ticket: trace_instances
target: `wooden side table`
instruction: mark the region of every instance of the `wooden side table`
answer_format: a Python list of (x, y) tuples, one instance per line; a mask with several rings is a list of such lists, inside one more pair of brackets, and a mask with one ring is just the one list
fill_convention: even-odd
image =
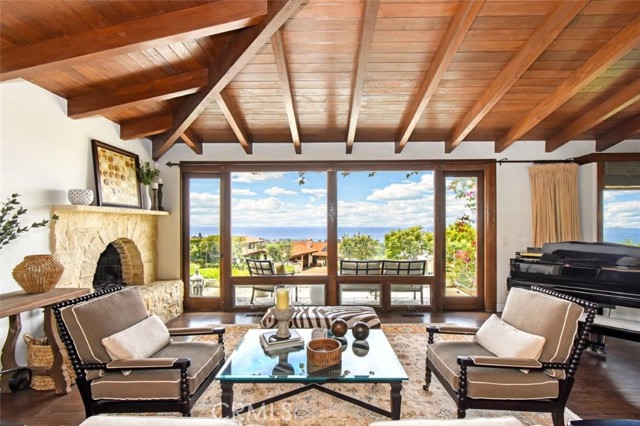
[[(44, 307), (44, 331), (52, 348), (53, 356), (53, 364), (51, 368), (36, 367), (31, 369), (39, 374), (49, 374), (54, 381), (56, 394), (68, 394), (71, 390), (71, 383), (66, 366), (66, 360), (61, 350), (63, 346), (58, 334), (55, 319), (51, 308), (53, 304), (81, 296), (90, 292), (88, 288), (56, 288), (44, 293), (32, 294), (20, 291), (0, 295), (0, 318), (9, 317), (9, 327), (7, 339), (2, 349), (1, 360), (4, 369), (11, 369), (19, 367), (15, 358), (15, 349), (21, 329), (20, 313)], [(0, 382), (0, 392), (5, 393), (11, 392), (8, 386), (9, 375), (2, 375)]]

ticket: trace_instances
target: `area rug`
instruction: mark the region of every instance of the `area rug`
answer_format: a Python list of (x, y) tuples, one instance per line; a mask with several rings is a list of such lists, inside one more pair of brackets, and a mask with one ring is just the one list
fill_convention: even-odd
[[(423, 390), (427, 339), (425, 324), (389, 324), (381, 326), (410, 379), (402, 385), (401, 419), (456, 419), (456, 405), (434, 376), (429, 392)], [(374, 421), (389, 419), (370, 411), (318, 391), (311, 390), (237, 417), (243, 425), (290, 426), (323, 426), (328, 425), (365, 426)], [(390, 386), (386, 384), (328, 384), (330, 388), (387, 410), (390, 406), (389, 396)], [(296, 388), (299, 384), (282, 385), (276, 384), (263, 385), (237, 384), (234, 388), (234, 404), (245, 404), (259, 401)], [(538, 413), (477, 410), (467, 410), (467, 418), (513, 416), (518, 418), (526, 425), (552, 426), (550, 413)], [(198, 417), (221, 417), (220, 382), (214, 382), (197, 402), (192, 411), (192, 415)], [(258, 325), (226, 325), (225, 349), (228, 357), (247, 330)], [(578, 419), (568, 409), (564, 416), (569, 420)], [(207, 336), (203, 338), (214, 340), (215, 336)]]

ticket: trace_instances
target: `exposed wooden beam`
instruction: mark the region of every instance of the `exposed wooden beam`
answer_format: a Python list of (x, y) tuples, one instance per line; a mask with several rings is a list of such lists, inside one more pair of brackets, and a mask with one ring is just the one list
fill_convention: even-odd
[(187, 129), (180, 137), (186, 145), (188, 145), (197, 155), (202, 155), (203, 151), (203, 146), (202, 142), (195, 132), (191, 129)]
[(360, 110), (367, 65), (368, 64), (379, 4), (379, 0), (370, 0), (365, 2), (365, 6), (363, 16), (363, 22), (361, 26), (359, 51), (358, 54), (358, 63), (352, 89), (352, 94), (347, 137), (346, 144), (346, 154), (352, 153)]
[(271, 45), (275, 59), (286, 112), (296, 155), (301, 153), (302, 149), (297, 116), (293, 99), (290, 82), (290, 77), (284, 44), (284, 40), (282, 30), (278, 30), (271, 38)]
[(173, 114), (166, 114), (140, 119), (127, 121), (120, 124), (120, 139), (127, 140), (146, 137), (161, 133), (170, 129), (173, 124)]
[(633, 117), (629, 120), (622, 124), (617, 126), (610, 131), (602, 135), (596, 139), (596, 151), (601, 152), (615, 145), (620, 142), (629, 138), (636, 133), (640, 131), (640, 114)]
[(553, 112), (631, 50), (637, 47), (640, 43), (640, 15), (632, 21), (570, 76), (563, 81), (557, 88), (532, 109), (517, 123), (495, 142), (495, 152), (503, 151)]
[(575, 121), (559, 133), (547, 139), (545, 146), (546, 152), (551, 152), (559, 148), (573, 138), (580, 135), (610, 117), (616, 114), (630, 105), (640, 100), (640, 78), (633, 83), (626, 86), (616, 94), (604, 100), (593, 108), (588, 110)]
[(187, 8), (155, 16), (135, 20), (119, 24), (23, 46), (17, 46), (4, 49), (0, 52), (0, 81), (72, 66), (90, 61), (101, 59), (187, 39), (193, 39), (234, 30), (257, 24), (265, 15), (267, 11), (266, 0), (222, 0), (213, 3)]
[(209, 97), (214, 93), (219, 93), (240, 71), (269, 40), (274, 33), (296, 12), (304, 0), (274, 0), (268, 2), (268, 10), (267, 15), (258, 25), (241, 31), (232, 38), (210, 65), (209, 84), (204, 90), (188, 97), (174, 114), (174, 126), (168, 131), (155, 137), (153, 141), (153, 158), (157, 159), (170, 149), (177, 139), (195, 120), (205, 108)]
[(69, 117), (75, 119), (104, 114), (124, 108), (137, 106), (146, 102), (166, 100), (195, 93), (207, 85), (208, 81), (208, 68), (162, 78), (142, 83), (138, 83), (109, 90), (77, 97), (70, 99), (67, 105), (67, 113)]
[(448, 153), (452, 152), (499, 101), (555, 39), (562, 31), (584, 7), (589, 2), (586, 0), (581, 1), (557, 2), (554, 7), (537, 27), (527, 41), (511, 59), (464, 117), (457, 125), (445, 144), (445, 151)]
[(412, 108), (406, 116), (396, 139), (395, 152), (400, 154), (408, 141), (419, 120), (431, 99), (450, 63), (483, 5), (485, 0), (463, 1), (459, 4), (455, 14), (451, 20), (434, 57)]
[(213, 96), (241, 145), (247, 154), (252, 154), (252, 141), (247, 132), (244, 125), (240, 120), (240, 115), (234, 107), (229, 95), (224, 91), (212, 94)]

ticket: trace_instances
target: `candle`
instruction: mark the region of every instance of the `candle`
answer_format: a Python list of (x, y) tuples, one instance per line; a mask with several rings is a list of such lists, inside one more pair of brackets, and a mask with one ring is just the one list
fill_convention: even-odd
[(279, 309), (288, 309), (289, 307), (289, 289), (287, 288), (278, 288), (276, 292), (276, 308)]
[(154, 182), (151, 183), (151, 188), (154, 189), (158, 189), (158, 183)]
[(157, 183), (159, 184), (163, 184), (163, 182), (162, 178), (157, 178)]

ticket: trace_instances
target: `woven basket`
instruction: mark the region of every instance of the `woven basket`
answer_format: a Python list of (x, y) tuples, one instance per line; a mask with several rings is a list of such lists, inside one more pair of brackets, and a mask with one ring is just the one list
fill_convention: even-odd
[[(48, 343), (47, 337), (36, 338), (28, 334), (24, 334), (24, 340), (27, 346), (27, 362), (29, 367), (41, 367), (50, 368), (53, 364), (53, 355), (52, 348)], [(55, 384), (50, 375), (38, 375), (32, 374), (31, 388), (38, 390), (55, 390)], [(76, 375), (72, 365), (67, 355), (66, 349), (62, 348), (62, 352), (65, 357), (68, 373), (72, 384), (75, 383)]]
[(23, 261), (14, 268), (12, 274), (14, 278), (26, 293), (41, 293), (46, 292), (54, 288), (61, 276), (64, 270), (63, 265), (56, 260), (52, 255), (31, 255), (25, 257)]

